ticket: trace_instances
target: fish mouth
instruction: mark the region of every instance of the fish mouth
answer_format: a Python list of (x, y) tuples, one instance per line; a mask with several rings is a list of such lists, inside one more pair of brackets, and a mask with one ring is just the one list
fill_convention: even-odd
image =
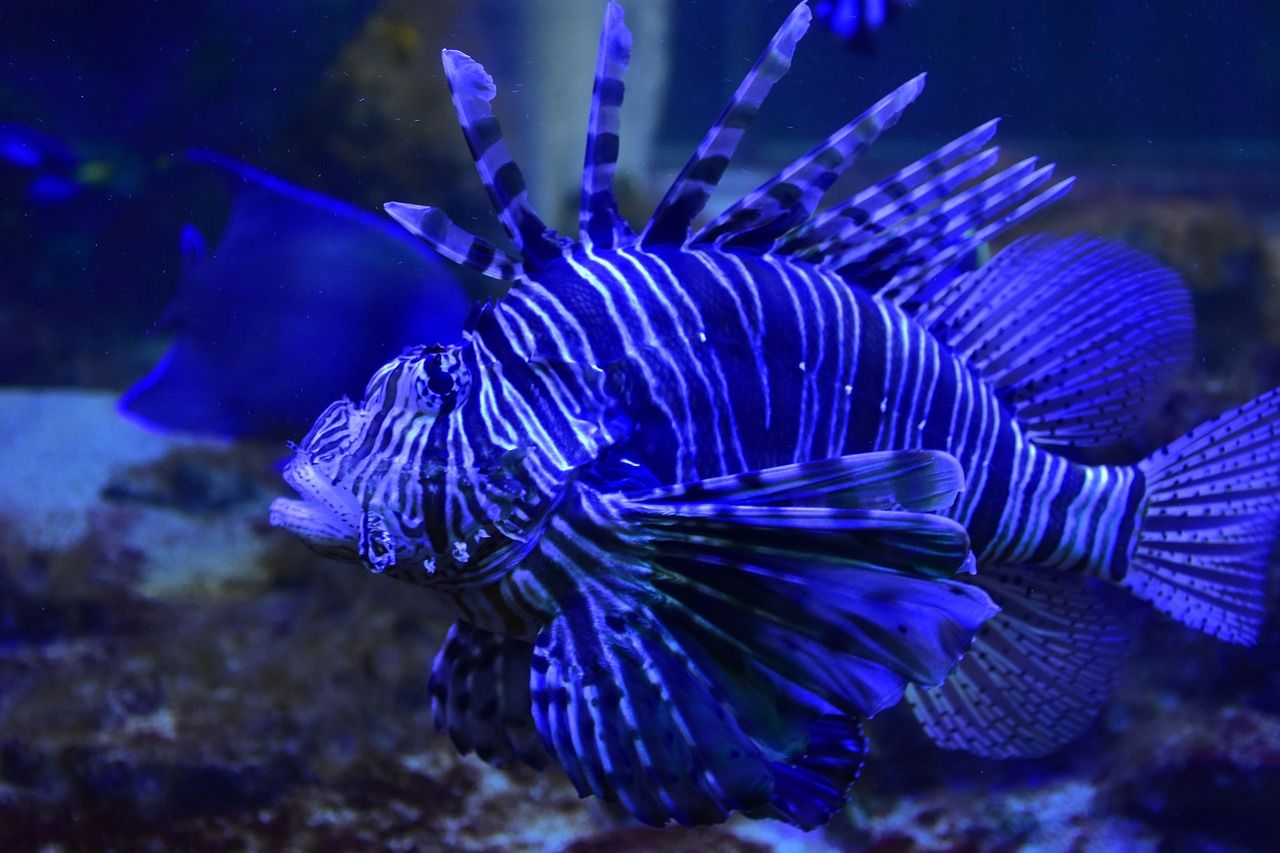
[(280, 497), (272, 501), (269, 511), (270, 524), (296, 535), (313, 548), (330, 556), (353, 560), (358, 558), (359, 506), (354, 496), (331, 483), (312, 461), (309, 454), (300, 450), (283, 471), (284, 481), (299, 494), (298, 498)]

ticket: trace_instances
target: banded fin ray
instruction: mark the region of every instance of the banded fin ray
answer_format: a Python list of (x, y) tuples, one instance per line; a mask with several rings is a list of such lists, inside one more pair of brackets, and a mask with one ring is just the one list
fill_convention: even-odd
[(1003, 220), (1001, 215), (1009, 206), (1019, 204), (1039, 190), (1052, 176), (1054, 166), (1039, 167), (1035, 158), (1027, 158), (944, 200), (934, 208), (922, 210), (871, 240), (847, 248), (837, 247), (820, 262), (822, 266), (834, 269), (847, 278), (874, 289), (902, 275), (903, 271), (928, 266), (954, 246), (971, 241), (970, 232), (990, 222)]
[(687, 825), (721, 822), (731, 812), (760, 808), (768, 799), (771, 775), (766, 757), (714, 694), (706, 678), (675, 643), (667, 642), (657, 622), (640, 607), (629, 607), (597, 585), (560, 601), (558, 614), (536, 639), (531, 681), (532, 713), (546, 744), (565, 769), (579, 793), (619, 801), (642, 822), (660, 826), (671, 820)]
[(521, 252), (526, 263), (537, 266), (561, 255), (567, 246), (541, 219), (529, 203), (524, 178), (503, 141), (499, 123), (493, 114), (491, 102), (496, 94), (496, 87), (492, 78), (479, 63), (460, 51), (446, 49), (442, 53), (442, 62), (460, 124), (478, 172), (507, 234)]
[[(744, 488), (734, 496), (728, 478), (610, 499), (639, 557), (658, 568), (652, 585), (762, 660), (783, 676), (822, 696), (843, 712), (870, 715), (897, 700), (906, 681), (938, 683), (967, 646), (971, 630), (995, 612), (984, 592), (949, 579), (970, 566), (967, 532), (953, 521), (930, 513), (882, 509), (889, 494), (921, 496), (923, 505), (944, 506), (954, 500), (960, 479), (946, 453), (926, 457), (908, 451), (896, 486), (870, 485), (860, 494), (855, 485), (843, 490), (822, 464), (783, 466), (792, 478), (789, 484), (778, 469), (738, 476)], [(860, 466), (856, 457), (846, 457), (846, 472), (871, 471), (894, 454), (876, 454), (882, 458)], [(816, 505), (772, 505), (779, 497), (813, 495)]]
[(536, 769), (544, 769), (548, 760), (530, 714), (529, 676), (533, 650), (531, 643), (482, 630), (463, 622), (457, 622), (450, 629), (434, 661), (428, 687), (436, 730), (446, 732), (462, 755), (473, 751), (483, 760), (498, 767), (519, 760)]
[[(1013, 192), (996, 200), (998, 205), (980, 204), (983, 209), (972, 217), (968, 225), (950, 229), (946, 240), (940, 241), (941, 249), (909, 258), (895, 269), (892, 276), (879, 292), (882, 296), (908, 308), (914, 296), (949, 279), (948, 273), (957, 269), (983, 245), (1011, 227), (1065, 196), (1075, 184), (1075, 177), (1065, 178), (1045, 188), (1039, 186), (1041, 177), (1046, 179), (1052, 174), (1053, 166), (1041, 168), (1029, 178), (1027, 183), (1035, 183), (1034, 192)], [(999, 214), (994, 208), (1014, 197), (1026, 197), (1012, 209)]]
[(954, 457), (939, 451), (910, 450), (873, 452), (780, 466), (762, 471), (706, 479), (693, 483), (662, 487), (628, 496), (632, 500), (645, 504), (691, 503), (708, 504), (726, 501), (751, 506), (780, 506), (800, 504), (813, 507), (842, 507), (880, 510), (905, 509), (921, 512), (939, 511), (948, 508), (964, 485), (964, 472)]
[[(726, 677), (721, 663), (667, 627), (663, 615), (642, 605), (628, 605), (620, 594), (596, 585), (570, 601), (537, 639), (532, 678), (533, 715), (550, 749), (554, 751), (580, 793), (620, 801), (644, 823), (660, 826), (672, 820), (685, 825), (718, 823), (735, 811), (783, 820), (807, 829), (819, 827), (844, 805), (861, 769), (867, 745), (859, 722), (814, 699), (778, 693), (765, 686), (754, 664), (746, 660), (734, 679)], [(764, 719), (780, 707), (789, 727), (799, 730), (797, 739), (785, 753), (777, 748)], [(751, 702), (727, 702), (726, 690), (750, 694)]]
[(458, 264), (477, 271), (488, 277), (501, 280), (513, 280), (523, 276), (523, 267), (519, 261), (482, 238), (471, 234), (453, 223), (443, 211), (437, 208), (398, 202), (387, 202), (383, 209), (408, 231), (421, 238), (442, 256)]
[(918, 97), (924, 88), (925, 75), (921, 74), (905, 83), (808, 153), (791, 164), (715, 218), (694, 236), (693, 243), (719, 243), (726, 247), (767, 248), (780, 236), (811, 217), (828, 189), (882, 133), (895, 125), (903, 113)]
[(1194, 332), (1190, 298), (1174, 273), (1138, 252), (1116, 244), (1080, 237), (1063, 239), (1041, 236), (1021, 239), (1002, 250), (983, 268), (953, 280), (917, 308), (916, 317), (978, 371), (1009, 405), (1032, 441), (1046, 446), (1095, 445), (1121, 440), (1143, 424), (1162, 403), (1170, 381), (1191, 362)]
[[(980, 624), (997, 611), (984, 591), (949, 579), (970, 560), (967, 533), (951, 520), (927, 513), (874, 509), (900, 502), (944, 506), (955, 500), (959, 470), (946, 454), (905, 453), (900, 461), (885, 453), (831, 464), (794, 465), (740, 476), (741, 494), (734, 495), (729, 477), (634, 493), (584, 491), (582, 508), (554, 529), (545, 557), (570, 575), (554, 584), (555, 614), (535, 644), (532, 681), (533, 715), (546, 745), (580, 791), (618, 799), (645, 822), (709, 822), (736, 810), (816, 827), (842, 806), (861, 767), (863, 739), (856, 721), (897, 701), (907, 682), (935, 684), (956, 664)], [(773, 506), (769, 501), (804, 495), (839, 506)], [(836, 467), (850, 474), (847, 488), (839, 489)], [(855, 473), (867, 475), (867, 486), (860, 494)]]
[[(988, 170), (995, 163), (996, 149), (981, 150), (994, 138), (999, 119), (993, 119), (900, 170), (888, 178), (856, 193), (846, 201), (815, 216), (775, 241), (770, 251), (803, 259), (833, 254), (838, 246), (854, 246), (857, 240), (870, 240), (903, 218), (914, 214), (951, 194), (962, 184)], [(964, 169), (954, 169), (960, 163), (970, 164)]]
[(1001, 604), (1001, 611), (980, 628), (973, 645), (947, 680), (935, 689), (907, 688), (906, 698), (927, 735), (943, 748), (964, 750), (989, 758), (1038, 757), (1052, 753), (1083, 733), (1106, 700), (1128, 656), (1136, 608), (1118, 593), (1084, 577), (1051, 569), (984, 565), (972, 580)]
[(629, 62), (632, 42), (631, 35), (625, 23), (623, 10), (615, 0), (610, 0), (604, 16), (589, 119), (579, 215), (580, 241), (597, 249), (606, 249), (630, 245), (636, 236), (618, 210), (614, 187), (614, 178), (619, 149), (620, 111), (625, 91), (622, 78)]
[(807, 2), (801, 2), (794, 8), (744, 79), (659, 204), (640, 238), (642, 246), (667, 245), (683, 245), (689, 238), (691, 226), (719, 182), (745, 131), (755, 118), (762, 103), (778, 80), (789, 70), (797, 43), (808, 29), (812, 15)]

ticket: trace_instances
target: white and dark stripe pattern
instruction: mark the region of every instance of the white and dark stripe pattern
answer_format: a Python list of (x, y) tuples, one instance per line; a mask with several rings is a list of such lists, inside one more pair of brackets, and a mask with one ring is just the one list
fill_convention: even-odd
[(508, 235), (522, 254), (526, 264), (535, 266), (559, 254), (562, 245), (529, 204), (523, 175), (506, 148), (499, 125), (492, 111), (491, 102), (497, 91), (493, 80), (481, 65), (460, 51), (446, 50), (442, 54), (442, 62), (463, 133), (478, 171), (496, 212)]
[[(977, 555), (984, 559), (1017, 559), (1109, 577), (1122, 567), (1129, 543), (1116, 540), (1134, 513), (1132, 469), (1085, 469), (1050, 455), (1029, 442), (986, 381), (894, 304), (861, 292), (829, 271), (776, 257), (726, 256), (700, 250), (626, 248), (611, 252), (577, 251), (535, 281), (519, 285), (520, 299), (500, 304), (477, 329), (477, 341), (486, 347), (516, 330), (553, 360), (583, 360), (628, 376), (631, 433), (614, 451), (642, 461), (661, 482), (671, 483), (871, 450), (934, 448), (955, 454), (968, 473), (968, 486), (950, 514), (969, 528)], [(570, 311), (583, 321), (567, 335), (561, 311)], [(563, 421), (571, 416), (562, 411), (547, 414)], [(573, 398), (561, 395), (556, 405), (573, 404)]]
[(624, 94), (623, 76), (630, 58), (631, 35), (625, 24), (622, 7), (612, 2), (606, 9), (602, 30), (589, 119), (579, 215), (580, 234), (582, 243), (602, 250), (631, 243), (635, 236), (619, 212), (613, 186), (614, 174), (619, 152), (620, 111)]
[(513, 280), (523, 275), (523, 267), (520, 261), (495, 247), (487, 241), (464, 230), (453, 223), (444, 212), (436, 208), (389, 201), (384, 207), (387, 213), (410, 232), (420, 237), (442, 256), (491, 278), (502, 280)]
[[(918, 719), (938, 742), (992, 755), (1048, 751), (1088, 722), (1120, 657), (1126, 618), (1095, 599), (1094, 579), (1117, 581), (1186, 622), (1242, 642), (1259, 626), (1263, 556), (1277, 535), (1280, 397), (1271, 394), (1134, 467), (1086, 467), (1051, 454), (1050, 445), (1100, 443), (1130, 430), (1190, 341), (1186, 305), (1156, 265), (1088, 241), (1023, 242), (975, 273), (963, 273), (979, 245), (1070, 189), (1032, 158), (999, 170), (989, 122), (822, 215), (815, 210), (838, 174), (918, 96), (924, 78), (911, 81), (690, 237), (690, 231), (765, 96), (787, 69), (811, 13), (798, 4), (665, 196), (638, 241), (618, 214), (612, 186), (629, 37), (618, 5), (610, 3), (602, 35), (584, 170), (579, 243), (556, 237), (533, 211), (489, 105), (496, 88), (483, 68), (460, 52), (444, 52), (445, 72), (474, 162), (516, 251), (511, 255), (463, 231), (434, 209), (392, 204), (394, 217), (450, 258), (513, 283), (505, 297), (475, 314), (464, 346), (410, 351), (375, 375), (363, 403), (330, 407), (285, 473), (306, 500), (276, 502), (272, 517), (329, 550), (442, 592), (470, 628), (453, 632), (432, 689), (438, 719), (464, 747), (521, 757), (510, 726), (468, 713), (469, 696), (496, 710), (527, 695), (476, 678), (506, 675), (529, 655), (528, 703), (545, 747), (581, 792), (616, 797), (642, 821), (705, 823), (739, 810), (814, 827), (846, 802), (863, 747), (856, 721), (912, 693)], [(827, 467), (866, 473), (888, 457), (897, 473), (914, 470), (900, 503), (874, 488), (822, 490)], [(773, 489), (795, 501), (679, 503), (731, 484), (757, 498)], [(975, 584), (955, 579), (979, 565)]]
[(884, 131), (895, 125), (903, 113), (924, 90), (925, 75), (919, 75), (901, 86), (812, 150), (719, 215), (693, 237), (694, 242), (711, 242), (728, 248), (739, 242), (759, 243), (770, 242), (809, 219), (830, 187)]
[(799, 3), (787, 18), (707, 133), (690, 159), (659, 204), (641, 237), (641, 242), (648, 247), (663, 245), (682, 245), (687, 241), (693, 221), (702, 210), (719, 182), (747, 128), (754, 121), (761, 105), (775, 84), (789, 70), (797, 44), (809, 27), (812, 15), (807, 3)]

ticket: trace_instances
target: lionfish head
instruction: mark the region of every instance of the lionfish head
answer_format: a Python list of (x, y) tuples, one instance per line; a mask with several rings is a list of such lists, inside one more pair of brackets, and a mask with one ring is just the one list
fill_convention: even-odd
[(300, 497), (276, 499), (271, 508), (271, 524), (287, 529), (325, 555), (363, 564), (367, 569), (426, 584), (444, 578), (466, 577), (477, 580), (502, 572), (530, 548), (554, 500), (545, 481), (531, 474), (532, 448), (496, 446), (476, 424), (478, 386), (486, 380), (469, 345), (414, 347), (376, 371), (360, 404), (342, 398), (324, 410), (287, 465), (283, 477)]

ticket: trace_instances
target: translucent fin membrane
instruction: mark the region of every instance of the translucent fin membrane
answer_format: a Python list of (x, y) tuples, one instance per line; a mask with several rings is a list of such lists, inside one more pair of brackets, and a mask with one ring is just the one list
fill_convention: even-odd
[(974, 580), (998, 602), (1002, 611), (981, 627), (973, 646), (943, 684), (930, 690), (909, 686), (906, 697), (927, 734), (942, 747), (972, 752), (990, 758), (1036, 757), (1054, 752), (1081, 734), (1090, 725), (1110, 693), (1128, 654), (1137, 607), (1118, 590), (1104, 588), (1086, 577), (1051, 569), (983, 565)]
[(1120, 245), (1081, 237), (1062, 239), (1041, 236), (1021, 239), (1006, 248), (981, 270), (955, 278), (915, 306), (915, 316), (985, 378), (1012, 409), (1029, 437), (1041, 445), (1098, 445), (1122, 439), (1144, 424), (1164, 400), (1170, 381), (1190, 363), (1194, 328), (1189, 296), (1174, 273), (1144, 255)]
[(1265, 617), (1265, 593), (1269, 562), (1280, 528), (1280, 390), (1274, 390), (1195, 429), (1139, 464), (1148, 481), (1145, 511), (1139, 525), (1138, 542), (1123, 585), (1177, 620), (1228, 641), (1252, 645)]

